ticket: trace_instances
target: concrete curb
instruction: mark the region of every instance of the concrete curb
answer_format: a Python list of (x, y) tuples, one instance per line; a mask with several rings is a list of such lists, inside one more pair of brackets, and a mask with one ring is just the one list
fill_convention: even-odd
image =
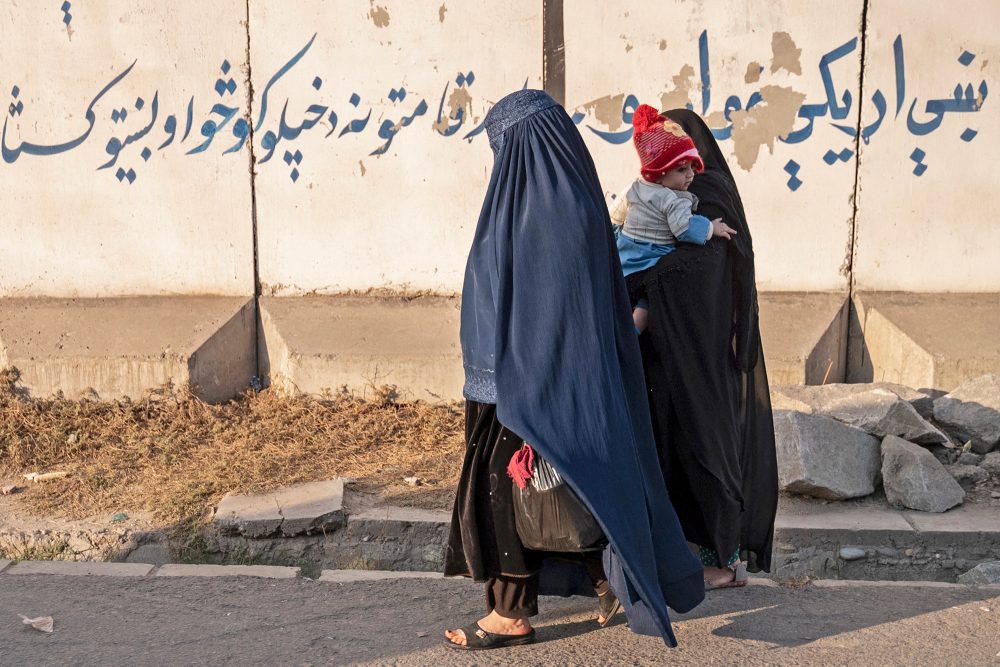
[(1000, 559), (1000, 514), (991, 507), (960, 507), (941, 514), (930, 514), (912, 511), (898, 511), (890, 508), (858, 507), (847, 504), (832, 504), (813, 508), (806, 514), (778, 514), (775, 526), (774, 574), (780, 579), (806, 576), (812, 579), (885, 581), (896, 580), (955, 582), (957, 576), (983, 562)]
[[(168, 564), (157, 567), (146, 564), (56, 561), (22, 561), (17, 563), (0, 560), (0, 574), (15, 575), (98, 576), (129, 577), (155, 576), (160, 577), (245, 577), (275, 579), (302, 579), (299, 567), (272, 566)], [(323, 570), (317, 582), (341, 584), (408, 579), (451, 580), (471, 580), (466, 577), (445, 577), (439, 572), (384, 570)], [(878, 587), (1000, 590), (1000, 584), (972, 585), (933, 581), (811, 580), (806, 587), (831, 589), (842, 588), (867, 588)], [(783, 584), (771, 579), (753, 577), (748, 580), (748, 586), (759, 587), (780, 588)]]
[(1000, 584), (972, 585), (934, 581), (881, 581), (859, 580), (815, 580), (810, 582), (812, 586), (820, 588), (880, 587), (909, 587), (932, 588), (972, 589), (1000, 590)]
[(372, 581), (402, 579), (415, 579), (419, 578), (432, 579), (444, 579), (443, 573), (437, 572), (407, 571), (375, 570), (359, 570), (355, 569), (333, 570), (323, 570), (317, 581), (333, 583), (350, 583), (364, 581)]
[(10, 575), (29, 575), (40, 574), (82, 576), (112, 576), (139, 577), (149, 575), (153, 570), (155, 566), (150, 564), (134, 563), (114, 563), (94, 561), (21, 561), (9, 568), (5, 574)]
[[(248, 563), (300, 566), (297, 575), (327, 581), (359, 581), (390, 577), (373, 573), (383, 571), (437, 573), (443, 569), (443, 556), (448, 537), (450, 512), (378, 505), (347, 515), (343, 507), (344, 478), (287, 488), (257, 497), (230, 497), (230, 506), (221, 505), (213, 528), (205, 532), (206, 549), (193, 560), (220, 565)], [(965, 506), (937, 515), (848, 502), (825, 505), (790, 502), (776, 518), (772, 574), (757, 576), (778, 581), (799, 580), (931, 581), (952, 583), (980, 563), (1000, 560), (1000, 515), (994, 504)], [(173, 565), (166, 535), (135, 533), (124, 547), (107, 556), (141, 567), (162, 566), (164, 576), (259, 576), (248, 570), (214, 570), (211, 575)], [(0, 570), (27, 572), (30, 567), (0, 562)], [(90, 561), (76, 561), (76, 566), (87, 568)], [(76, 551), (74, 557), (89, 557)], [(81, 573), (62, 569), (60, 573)]]
[(155, 572), (155, 576), (173, 577), (217, 577), (240, 576), (277, 579), (291, 579), (298, 578), (301, 574), (300, 567), (249, 565), (176, 564), (166, 564), (159, 567)]
[(747, 586), (779, 587), (782, 585), (775, 580), (758, 577), (751, 577), (753, 578), (748, 578), (747, 582)]

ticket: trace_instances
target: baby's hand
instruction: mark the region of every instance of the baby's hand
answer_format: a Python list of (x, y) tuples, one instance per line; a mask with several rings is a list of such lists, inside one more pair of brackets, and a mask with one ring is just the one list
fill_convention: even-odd
[(721, 218), (717, 218), (711, 221), (713, 232), (713, 236), (720, 237), (729, 240), (738, 233), (735, 230), (724, 223)]
[(648, 309), (639, 307), (633, 308), (633, 322), (637, 333), (642, 333), (647, 328), (648, 322)]

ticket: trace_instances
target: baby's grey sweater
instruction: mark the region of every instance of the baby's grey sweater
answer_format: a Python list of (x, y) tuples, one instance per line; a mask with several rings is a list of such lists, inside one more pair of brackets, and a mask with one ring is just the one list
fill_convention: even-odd
[(688, 230), (691, 216), (698, 203), (697, 196), (685, 191), (676, 191), (656, 183), (648, 182), (641, 178), (636, 180), (627, 192), (628, 214), (621, 232), (634, 239), (664, 245), (676, 245), (678, 237)]

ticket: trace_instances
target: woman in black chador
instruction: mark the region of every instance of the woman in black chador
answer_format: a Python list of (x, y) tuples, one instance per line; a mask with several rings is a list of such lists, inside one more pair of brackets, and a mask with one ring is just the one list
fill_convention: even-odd
[(499, 100), (484, 121), (495, 162), (467, 264), (462, 300), (461, 333), (465, 378), (467, 449), (460, 479), (445, 560), (445, 574), (469, 576), (486, 583), (487, 616), (460, 629), (446, 630), (447, 643), (456, 648), (485, 649), (534, 641), (529, 618), (537, 613), (538, 579), (549, 575), (547, 554), (524, 548), (517, 535), (512, 504), (512, 483), (506, 472), (511, 457), (525, 441), (558, 472), (595, 516), (608, 541), (602, 564), (593, 557), (581, 558), (602, 598), (601, 611), (609, 615), (614, 607), (605, 603), (619, 598), (634, 631), (656, 634), (674, 646), (666, 605), (680, 612), (693, 608), (704, 596), (701, 567), (686, 545), (659, 470), (642, 373), (641, 358), (631, 320), (629, 300), (596, 171), (579, 132), (562, 107), (542, 91), (523, 90)]
[(633, 301), (644, 297), (649, 303), (648, 327), (640, 339), (655, 436), (670, 496), (688, 541), (700, 550), (706, 589), (744, 585), (747, 569), (769, 571), (778, 491), (774, 436), (766, 372), (760, 339), (752, 241), (741, 199), (723, 155), (705, 122), (692, 111), (682, 109), (665, 112), (693, 139), (706, 170), (695, 176), (688, 190), (699, 199), (698, 213), (710, 219), (718, 218), (737, 231), (731, 240), (713, 239), (703, 246), (680, 244), (648, 270), (632, 274), (626, 279)]

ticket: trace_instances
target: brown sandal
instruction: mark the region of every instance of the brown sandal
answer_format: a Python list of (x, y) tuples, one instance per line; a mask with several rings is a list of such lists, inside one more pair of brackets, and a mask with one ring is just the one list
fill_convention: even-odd
[(604, 616), (604, 621), (597, 621), (601, 627), (606, 627), (615, 615), (621, 608), (621, 602), (609, 588), (603, 595), (598, 595), (598, 599), (600, 616)]
[(480, 627), (477, 622), (464, 627), (460, 628), (466, 639), (466, 645), (458, 644), (445, 637), (444, 641), (450, 648), (458, 650), (486, 650), (530, 644), (535, 641), (536, 634), (534, 627), (527, 634), (515, 635), (499, 634), (489, 632)]

